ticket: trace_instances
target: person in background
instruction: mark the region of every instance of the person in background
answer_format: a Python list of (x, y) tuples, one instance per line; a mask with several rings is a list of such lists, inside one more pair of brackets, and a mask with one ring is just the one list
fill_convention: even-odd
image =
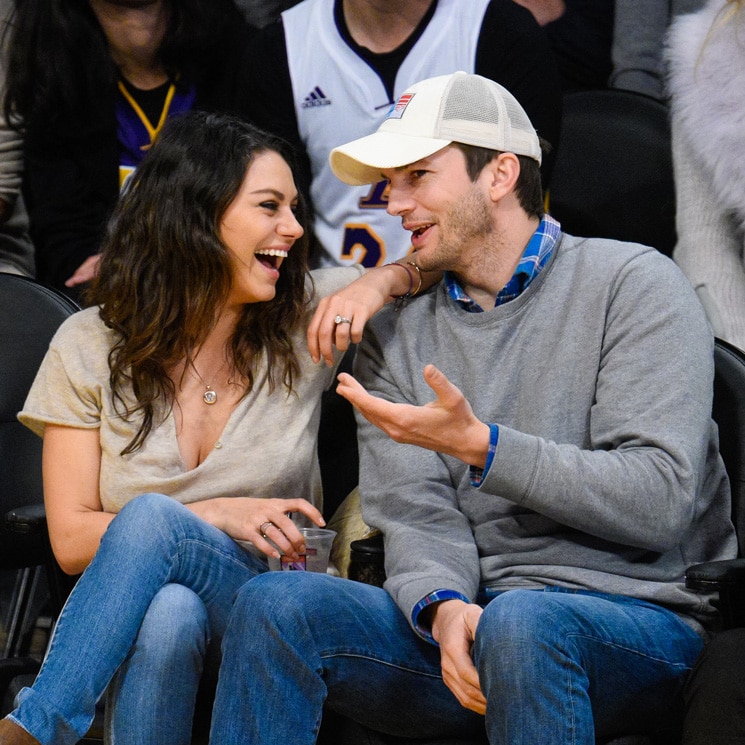
[[(23, 169), (23, 136), (8, 125), (5, 117), (0, 110), (0, 271), (33, 277), (35, 272), (33, 244), (28, 233), (28, 217), (23, 198), (20, 192)], [(8, 22), (14, 7), (14, 0), (0, 0), (0, 53), (0, 102), (5, 96), (6, 56), (5, 44)]]
[(742, 0), (709, 0), (699, 12), (679, 17), (671, 28), (667, 48), (671, 110), (673, 159), (676, 194), (676, 223), (678, 240), (672, 256), (689, 279), (703, 305), (716, 336), (745, 349), (745, 146), (742, 133), (745, 122), (745, 105), (741, 94), (745, 87), (745, 8)]
[(277, 20), (282, 12), (298, 2), (300, 0), (236, 0), (236, 4), (243, 12), (246, 18), (251, 25), (257, 28), (262, 28)]
[[(479, 73), (509, 87), (532, 117), (541, 136), (555, 149), (559, 146), (561, 115), (561, 88), (547, 40), (530, 13), (510, 0), (382, 0), (304, 0), (282, 14), (281, 22), (263, 29), (252, 46), (248, 68), (249, 85), (247, 92), (253, 121), (293, 143), (306, 164), (303, 187), (310, 195), (314, 216), (313, 263), (325, 266), (359, 263), (370, 268), (402, 257), (411, 250), (411, 243), (386, 212), (387, 194), (385, 181), (352, 189), (338, 182), (327, 165), (330, 149), (350, 139), (373, 132), (403, 91), (419, 79), (460, 70)], [(545, 183), (549, 182), (553, 157), (549, 155), (544, 166)]]
[(666, 101), (664, 62), (664, 41), (669, 25), (675, 16), (701, 8), (704, 0), (513, 0), (530, 10), (546, 32), (559, 69), (565, 93), (612, 88), (636, 92), (662, 101)]
[(81, 300), (81, 288), (94, 277), (104, 228), (126, 178), (140, 161), (168, 117), (193, 108), (240, 112), (241, 60), (254, 32), (231, 0), (18, 0), (7, 40), (7, 83), (4, 107), (6, 121), (16, 125), (25, 138), (24, 187), (36, 257), (37, 278)]
[[(706, 310), (715, 334), (745, 350), (745, 148), (742, 134), (745, 123), (745, 109), (741, 93), (745, 84), (745, 4), (739, 0), (709, 0), (699, 12), (679, 18), (672, 26), (667, 47), (673, 134), (673, 149), (676, 181), (678, 241), (673, 257), (687, 275)], [(682, 743), (686, 745), (721, 745), (745, 742), (745, 683), (742, 672), (745, 661), (745, 629), (731, 629), (718, 634), (705, 647), (690, 676), (685, 689), (686, 715)]]
[(704, 0), (615, 0), (615, 7), (612, 54), (613, 70), (609, 79), (609, 87), (633, 91), (667, 102), (666, 79), (664, 53), (665, 41), (670, 25), (677, 16), (695, 11), (702, 7)]
[[(303, 538), (290, 516), (321, 526), (322, 491), (316, 448), (321, 398), (350, 339), (358, 341), (366, 319), (385, 303), (418, 289), (411, 266), (345, 267), (308, 273), (302, 211), (285, 143), (236, 117), (190, 111), (169, 121), (133, 176), (114, 213), (87, 308), (69, 318), (54, 337), (19, 419), (43, 437), (44, 496), (51, 544), (61, 568), (71, 574), (82, 573), (59, 618), (46, 659), (33, 686), (19, 692), (17, 709), (0, 723), (0, 745), (76, 743), (88, 730), (98, 700), (107, 689), (106, 741), (126, 745), (189, 745), (197, 693), (205, 672), (219, 665), (221, 636), (235, 591), (267, 568), (267, 556), (279, 557), (278, 549), (292, 558), (304, 551)], [(310, 321), (316, 307), (323, 318)]]
[(682, 718), (682, 687), (717, 614), (710, 600), (686, 589), (683, 575), (690, 562), (734, 557), (738, 546), (730, 519), (730, 490), (712, 419), (713, 339), (697, 297), (676, 265), (650, 246), (569, 236), (542, 209), (540, 141), (523, 108), (506, 89), (485, 78), (460, 72), (419, 82), (403, 93), (393, 114), (372, 134), (332, 150), (330, 167), (346, 184), (372, 183), (381, 175), (390, 181), (388, 209), (410, 234), (419, 268), (446, 272), (443, 281), (396, 313), (383, 310), (368, 322), (355, 362), (355, 377), (341, 373), (338, 389), (360, 412), (360, 491), (364, 521), (384, 533), (386, 588), (307, 573), (263, 574), (241, 588), (230, 613), (212, 721), (211, 743), (313, 743), (324, 705), (375, 730), (408, 738), (486, 736), (491, 745), (588, 745), (615, 735), (676, 731)]
[(607, 88), (611, 69), (611, 49), (613, 41), (614, 0), (513, 0), (529, 9), (544, 29), (558, 68), (563, 93)]

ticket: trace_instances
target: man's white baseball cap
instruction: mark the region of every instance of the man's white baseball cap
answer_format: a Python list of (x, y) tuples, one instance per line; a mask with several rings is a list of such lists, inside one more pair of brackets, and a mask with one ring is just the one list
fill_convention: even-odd
[(435, 77), (416, 83), (403, 93), (376, 132), (333, 149), (330, 155), (330, 166), (339, 180), (352, 185), (362, 185), (381, 181), (381, 170), (405, 166), (431, 155), (454, 142), (527, 156), (540, 163), (542, 155), (538, 136), (522, 106), (506, 88), (487, 78), (459, 71), (448, 75)]

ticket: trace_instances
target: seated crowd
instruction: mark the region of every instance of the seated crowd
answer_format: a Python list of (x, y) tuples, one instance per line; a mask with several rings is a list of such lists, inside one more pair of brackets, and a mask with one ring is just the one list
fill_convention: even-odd
[[(745, 742), (742, 631), (719, 632), (715, 602), (684, 587), (690, 564), (737, 557), (730, 488), (711, 415), (714, 336), (745, 349), (745, 181), (739, 120), (744, 0), (686, 0), (659, 19), (652, 70), (670, 110), (678, 235), (673, 262), (652, 247), (570, 234), (545, 210), (562, 129), (562, 97), (570, 88), (561, 43), (580, 18), (588, 38), (597, 9), (569, 0), (303, 0), (283, 3), (245, 0), (3, 0), (2, 128), (7, 177), (0, 178), (0, 270), (26, 274), (73, 297), (82, 306), (57, 332), (18, 418), (43, 439), (45, 505), (52, 548), (63, 571), (80, 576), (58, 621), (41, 671), (0, 724), (0, 745), (75, 743), (87, 733), (100, 700), (106, 700), (106, 742), (189, 745), (206, 687), (212, 744), (315, 743), (326, 712), (385, 736), (513, 745), (608, 742), (626, 734), (649, 733), (689, 745)], [(299, 561), (307, 549), (301, 527), (326, 525), (317, 449), (322, 394), (338, 381), (337, 392), (355, 408), (359, 449), (359, 490), (343, 505), (358, 530), (382, 534), (386, 580), (383, 588), (324, 573), (270, 571), (271, 560)], [(630, 36), (647, 3), (615, 1), (616, 38), (605, 37), (608, 85), (651, 80), (632, 64)]]

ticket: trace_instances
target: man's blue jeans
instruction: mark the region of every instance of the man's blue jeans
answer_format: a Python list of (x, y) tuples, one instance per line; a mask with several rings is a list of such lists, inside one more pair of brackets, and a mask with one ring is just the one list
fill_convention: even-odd
[[(61, 613), (46, 660), (33, 686), (19, 693), (19, 706), (10, 716), (44, 745), (72, 745), (85, 734), (93, 718), (97, 701), (122, 663), (127, 662), (112, 686), (117, 699), (109, 723), (116, 733), (127, 734), (126, 743), (173, 744), (189, 743), (195, 695), (208, 638), (221, 639), (237, 588), (268, 568), (264, 562), (239, 547), (233, 540), (169, 497), (150, 493), (139, 497), (125, 506), (106, 530), (97, 554), (76, 585)], [(168, 667), (149, 677), (170, 653), (174, 655)], [(151, 659), (147, 650), (157, 650), (157, 656)], [(116, 744), (125, 741), (116, 734)]]
[(223, 640), (223, 659), (212, 721), (211, 742), (215, 745), (311, 745), (315, 742), (324, 705), (375, 730), (407, 737), (462, 737), (487, 732), (491, 745), (592, 745), (597, 737), (664, 726), (681, 715), (681, 686), (703, 643), (699, 635), (674, 614), (652, 604), (616, 596), (559, 591), (515, 590), (500, 594), (488, 603), (479, 624), (473, 651), (487, 705), (486, 719), (462, 708), (441, 680), (439, 649), (415, 636), (405, 617), (383, 589), (337, 578), (299, 573), (269, 573), (256, 578), (239, 590)]

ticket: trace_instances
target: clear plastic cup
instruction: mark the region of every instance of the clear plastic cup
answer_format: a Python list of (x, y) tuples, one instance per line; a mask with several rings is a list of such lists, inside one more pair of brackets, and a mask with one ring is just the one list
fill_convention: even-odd
[(328, 529), (311, 527), (298, 528), (305, 538), (306, 553), (294, 561), (282, 554), (278, 560), (270, 556), (268, 561), (270, 570), (295, 571), (305, 571), (327, 573), (331, 548), (336, 532)]

